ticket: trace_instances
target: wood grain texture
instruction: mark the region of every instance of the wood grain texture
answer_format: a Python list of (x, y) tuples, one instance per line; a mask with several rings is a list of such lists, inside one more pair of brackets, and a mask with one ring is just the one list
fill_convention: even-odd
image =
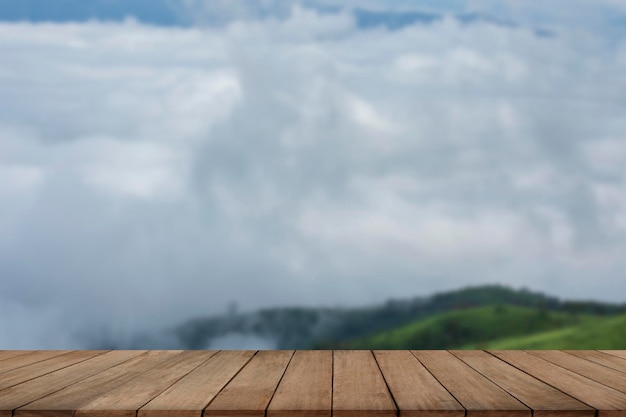
[(0, 362), (0, 376), (3, 373), (29, 365), (71, 352), (70, 350), (57, 350), (53, 351), (49, 350), (43, 351), (33, 351), (25, 355), (19, 355), (8, 360)]
[(626, 393), (626, 373), (621, 372), (575, 356), (559, 351), (536, 350), (528, 352), (532, 354), (549, 361), (557, 365), (586, 377), (620, 391)]
[(129, 382), (134, 380), (151, 369), (178, 355), (182, 351), (150, 351), (134, 357), (122, 363), (67, 387), (61, 390), (31, 403), (16, 410), (15, 415), (21, 417), (51, 416), (60, 417), (72, 417), (75, 411), (110, 391)]
[[(11, 416), (11, 411), (71, 385), (83, 379), (114, 366), (142, 353), (142, 351), (112, 351), (61, 369), (42, 376), (0, 391), (0, 410), (7, 415)], [(20, 415), (22, 411), (17, 411), (15, 414)]]
[(207, 407), (204, 412), (204, 416), (263, 416), (292, 356), (295, 351), (259, 351), (247, 364), (224, 388)]
[(184, 351), (168, 359), (130, 381), (116, 387), (76, 410), (74, 417), (135, 417), (138, 409), (161, 393), (201, 364), (215, 354), (215, 351)]
[(603, 352), (592, 350), (565, 350), (564, 352), (572, 355), (577, 356), (602, 365), (607, 367), (621, 371), (626, 373), (626, 359), (621, 358), (617, 356), (611, 355)]
[(445, 351), (426, 351), (411, 351), (420, 361), (448, 390), (467, 410), (467, 417), (531, 417), (530, 409), (499, 387), (449, 352)]
[(333, 360), (332, 351), (321, 351), (297, 351), (292, 358), (278, 387), (267, 409), (267, 417), (331, 417), (332, 396)]
[(459, 350), (450, 352), (533, 410), (533, 417), (593, 417), (595, 413), (594, 409), (554, 388), (484, 351), (465, 351)]
[(458, 402), (409, 351), (383, 350), (375, 350), (374, 354), (386, 382), (399, 410), (399, 417), (464, 417), (466, 411)]
[(96, 351), (84, 350), (82, 351), (73, 351), (9, 371), (5, 372), (0, 375), (0, 390), (4, 389), (66, 367), (102, 354), (107, 351)]
[(296, 351), (119, 351), (0, 351), (0, 417), (361, 417), (532, 417), (558, 417), (626, 417), (626, 351)]
[(138, 417), (200, 417), (203, 410), (219, 392), (245, 365), (253, 356), (256, 351), (221, 351), (202, 364), (145, 405), (139, 411)]
[(609, 417), (626, 416), (626, 395), (621, 392), (561, 367), (527, 352), (519, 351), (488, 351), (493, 355), (526, 372), (598, 410), (598, 417)]
[(35, 351), (29, 350), (2, 350), (4, 351), (0, 351), (0, 361), (22, 355), (26, 355), (31, 353)]
[(600, 352), (601, 352), (619, 357), (623, 359), (626, 359), (626, 350), (600, 350)]
[(397, 415), (397, 409), (376, 361), (371, 351), (359, 350), (348, 351), (344, 350), (334, 351), (333, 364), (334, 379), (333, 388), (333, 408), (332, 413), (334, 417), (360, 417), (379, 416), (392, 417)]

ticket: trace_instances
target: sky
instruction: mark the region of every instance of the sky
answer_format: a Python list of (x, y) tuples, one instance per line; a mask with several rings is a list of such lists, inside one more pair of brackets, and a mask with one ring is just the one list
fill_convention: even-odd
[(256, 0), (19, 0), (0, 0), (0, 349), (82, 348), (81, 333), (100, 329), (117, 337), (175, 325), (190, 318), (224, 313), (234, 302), (243, 312), (270, 306), (353, 306), (424, 295), (465, 286), (496, 283), (535, 290), (565, 298), (626, 302), (626, 2), (619, 0), (449, 0)]

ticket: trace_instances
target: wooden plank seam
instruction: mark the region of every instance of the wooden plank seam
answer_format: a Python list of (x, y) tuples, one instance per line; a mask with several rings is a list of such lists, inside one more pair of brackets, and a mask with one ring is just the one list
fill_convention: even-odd
[(254, 358), (259, 352), (259, 350), (255, 350), (254, 354), (241, 366), (239, 370), (237, 370), (234, 374), (218, 391), (204, 406), (201, 411), (201, 417), (205, 417), (205, 410), (220, 394), (242, 371)]
[(385, 384), (396, 409), (396, 416), (400, 416), (401, 411), (397, 401), (396, 400), (392, 391), (389, 386), (389, 384), (380, 366), (378, 359), (372, 350), (369, 351), (372, 355)]
[(34, 351), (22, 354), (15, 351), (0, 351), (0, 417), (626, 417), (626, 351), (558, 351), (410, 350), (396, 351), (374, 350), (351, 351), (347, 350), (315, 351), (309, 350), (257, 351)]
[(468, 411), (467, 409), (459, 399), (450, 391), (448, 387), (445, 386), (429, 368), (425, 366), (423, 362), (416, 356), (413, 350), (410, 350), (410, 352), (415, 358), (432, 376), (459, 404), (463, 407), (464, 411), (464, 417), (468, 417)]

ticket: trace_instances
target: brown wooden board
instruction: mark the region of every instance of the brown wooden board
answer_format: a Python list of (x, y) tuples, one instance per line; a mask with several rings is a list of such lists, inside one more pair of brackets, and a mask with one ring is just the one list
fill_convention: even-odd
[(267, 417), (331, 417), (332, 395), (333, 362), (332, 351), (317, 350), (319, 351), (297, 351), (292, 358), (278, 387), (267, 409)]
[(531, 417), (530, 409), (499, 387), (456, 357), (447, 351), (425, 351), (411, 351), (433, 375), (467, 410), (467, 417)]
[(350, 351), (329, 351), (64, 351), (0, 352), (0, 363), (5, 369), (0, 375), (0, 417), (364, 417), (532, 417), (560, 417), (610, 417), (626, 417), (626, 373), (619, 369), (626, 360), (618, 351)]
[(566, 353), (583, 358), (588, 360), (605, 366), (614, 369), (621, 371), (626, 373), (626, 359), (611, 355), (603, 352), (592, 350), (565, 350)]
[(253, 356), (256, 351), (221, 351), (202, 364), (145, 405), (139, 411), (138, 417), (200, 417), (203, 410), (217, 394), (243, 367)]
[(77, 410), (110, 391), (129, 382), (134, 380), (156, 366), (178, 356), (182, 351), (150, 351), (134, 357), (120, 364), (78, 382), (20, 408), (15, 411), (15, 417), (53, 416), (58, 417), (72, 417)]
[(130, 381), (116, 387), (76, 410), (73, 416), (80, 417), (135, 417), (138, 409), (154, 398), (215, 354), (215, 351), (184, 351), (179, 354), (168, 359)]
[(602, 365), (559, 351), (536, 350), (528, 352), (564, 368), (577, 373), (588, 378), (610, 387), (626, 393), (626, 374), (616, 370), (608, 368)]
[(31, 350), (1, 350), (0, 353), (0, 361), (12, 358), (17, 356), (29, 354), (33, 352), (35, 352)]
[[(145, 351), (120, 351), (109, 352), (61, 369), (42, 376), (0, 391), (0, 417), (9, 417), (12, 413), (11, 411), (71, 385), (80, 380), (88, 377), (125, 361)], [(22, 414), (18, 410), (17, 415)]]
[(386, 382), (399, 410), (399, 417), (464, 417), (466, 411), (459, 403), (432, 375), (408, 350), (375, 350), (374, 354)]
[(533, 417), (594, 417), (595, 410), (554, 388), (484, 351), (459, 350), (450, 352), (533, 410)]
[(70, 350), (46, 350), (44, 351), (33, 351), (25, 355), (19, 355), (8, 360), (0, 362), (0, 375), (9, 371), (29, 365), (71, 352)]
[(619, 357), (625, 359), (626, 359), (626, 350), (600, 350), (600, 352), (601, 352)]
[(334, 379), (333, 388), (333, 408), (332, 413), (333, 417), (360, 417), (379, 416), (392, 417), (397, 415), (397, 409), (380, 370), (372, 352), (368, 350), (338, 350), (334, 351), (333, 364)]
[(246, 416), (264, 416), (267, 407), (277, 387), (294, 352), (290, 351), (259, 351), (244, 367), (224, 388), (207, 407), (204, 412), (204, 416), (227, 416), (231, 417)]
[(0, 390), (4, 389), (66, 367), (86, 360), (107, 352), (105, 351), (97, 351), (84, 350), (69, 352), (65, 354), (56, 356), (46, 360), (38, 362), (6, 372), (0, 375)]
[(626, 394), (606, 386), (524, 351), (488, 351), (492, 354), (520, 369), (598, 410), (598, 417), (626, 417)]

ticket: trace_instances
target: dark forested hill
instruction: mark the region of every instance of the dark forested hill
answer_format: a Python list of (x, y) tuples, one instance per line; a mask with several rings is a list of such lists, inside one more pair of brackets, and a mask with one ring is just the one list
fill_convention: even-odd
[[(498, 285), (485, 285), (440, 293), (427, 297), (421, 297), (404, 300), (392, 300), (380, 305), (364, 308), (275, 308), (240, 314), (227, 314), (215, 317), (193, 319), (171, 330), (183, 348), (196, 349), (210, 347), (212, 340), (230, 334), (250, 335), (275, 341), (276, 348), (330, 348), (340, 346), (348, 346), (354, 341), (359, 340), (359, 347), (367, 347), (364, 341), (371, 336), (407, 325), (415, 326), (417, 322), (444, 313), (459, 312), (448, 317), (463, 317), (465, 311), (484, 311), (471, 309), (491, 306), (524, 307), (533, 310), (508, 309), (509, 313), (520, 313), (519, 320), (529, 318), (524, 315), (543, 314), (550, 312), (564, 313), (559, 315), (549, 315), (553, 320), (549, 326), (544, 328), (540, 321), (534, 329), (526, 328), (516, 335), (529, 334), (538, 331), (558, 328), (562, 325), (575, 325), (582, 315), (608, 316), (626, 312), (626, 306), (590, 301), (564, 301), (552, 296), (523, 289), (515, 289)], [(473, 338), (454, 340), (455, 347), (476, 342)], [(482, 317), (465, 322), (480, 324)], [(501, 337), (513, 335), (502, 329)]]
[(574, 326), (594, 321), (596, 316), (550, 311), (542, 308), (524, 307), (505, 305), (475, 307), (442, 313), (389, 330), (376, 333), (364, 338), (344, 342), (334, 347), (350, 349), (437, 349), (460, 348), (470, 343), (479, 346), (484, 346), (494, 340), (522, 336)]

